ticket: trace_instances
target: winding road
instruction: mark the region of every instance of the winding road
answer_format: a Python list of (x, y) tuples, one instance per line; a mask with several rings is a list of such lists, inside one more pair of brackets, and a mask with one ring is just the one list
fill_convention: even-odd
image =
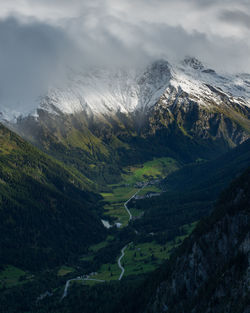
[[(71, 282), (74, 281), (83, 280), (81, 281), (88, 280), (89, 280), (101, 282), (105, 282), (105, 280), (101, 280), (92, 278), (86, 278), (79, 277), (71, 279), (70, 279), (66, 282), (63, 294), (61, 298), (61, 300), (67, 296), (69, 287)], [(118, 279), (119, 280), (121, 280), (124, 274), (125, 270), (123, 266), (121, 265), (121, 261), (125, 254), (125, 251), (127, 247), (129, 244), (128, 244), (122, 248), (121, 251), (121, 255), (118, 260), (117, 263), (120, 269), (121, 269), (121, 273)], [(142, 188), (141, 188), (124, 203), (124, 206), (129, 216), (129, 221), (131, 221), (133, 217), (130, 211), (127, 206), (127, 205), (143, 188), (147, 186), (148, 183), (145, 183)]]
[[(92, 278), (86, 278), (78, 277), (76, 278), (75, 278), (67, 280), (65, 286), (63, 294), (61, 298), (62, 301), (63, 299), (63, 298), (67, 297), (69, 287), (71, 282), (73, 281), (77, 281), (81, 280), (84, 281), (88, 280), (92, 281), (105, 282), (105, 280), (101, 280)], [(121, 270), (121, 273), (118, 279), (119, 280), (121, 280), (124, 274), (125, 270), (123, 266), (121, 265), (121, 261), (125, 254), (125, 249), (126, 249), (128, 245), (125, 245), (121, 250), (121, 255), (118, 260), (118, 265)]]
[(141, 188), (133, 195), (124, 203), (124, 206), (129, 216), (129, 221), (131, 221), (133, 217), (130, 211), (127, 206), (127, 205), (140, 191), (146, 187), (148, 183), (145, 183), (142, 188)]
[(105, 282), (105, 280), (94, 279), (90, 278), (84, 278), (78, 277), (76, 278), (70, 279), (66, 282), (63, 294), (61, 298), (61, 300), (65, 297), (66, 297), (68, 293), (68, 289), (70, 285), (71, 281), (78, 281), (80, 280), (85, 281), (89, 280), (87, 281), (92, 281)]
[(121, 273), (118, 279), (119, 280), (121, 280), (124, 274), (125, 270), (123, 266), (121, 264), (121, 260), (124, 256), (125, 254), (125, 250), (127, 247), (127, 245), (123, 247), (121, 251), (121, 255), (118, 260), (118, 265), (121, 270)]
[[(142, 188), (141, 188), (124, 203), (124, 206), (129, 216), (129, 221), (131, 221), (133, 217), (130, 211), (127, 206), (128, 203), (145, 187), (146, 187), (148, 183), (145, 183)], [(125, 246), (124, 246), (121, 251), (121, 255), (118, 260), (118, 265), (121, 270), (121, 273), (118, 279), (119, 280), (121, 280), (124, 274), (125, 270), (123, 266), (121, 265), (121, 261), (125, 254), (125, 251), (127, 247), (129, 244)]]

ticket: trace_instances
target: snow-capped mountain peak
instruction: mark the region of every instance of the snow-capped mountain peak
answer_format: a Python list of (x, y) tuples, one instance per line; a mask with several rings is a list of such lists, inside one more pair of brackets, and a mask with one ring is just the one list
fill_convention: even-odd
[(187, 56), (182, 62), (183, 65), (186, 66), (187, 66), (193, 69), (198, 70), (204, 70), (204, 66), (201, 61), (200, 61), (197, 59), (193, 57)]
[[(246, 74), (232, 75), (219, 75), (213, 70), (205, 67), (198, 59), (190, 57), (186, 57), (181, 63), (172, 65), (165, 60), (158, 60), (143, 69), (125, 68), (98, 68), (79, 71), (80, 72), (69, 71), (67, 79), (63, 84), (55, 86), (51, 86), (47, 94), (40, 97), (34, 105), (35, 110), (27, 113), (36, 117), (39, 111), (43, 110), (55, 115), (62, 114), (72, 114), (83, 111), (87, 114), (112, 114), (118, 112), (129, 113), (140, 110), (147, 111), (157, 103), (164, 96), (165, 102), (174, 90), (178, 93), (184, 92), (189, 95), (190, 99), (202, 105), (209, 105), (213, 103), (219, 104), (223, 102), (223, 94), (229, 99), (245, 106), (250, 106), (250, 75)], [(4, 119), (10, 121), (14, 121), (20, 116), (28, 115), (20, 109), (12, 112), (0, 104), (0, 119)]]

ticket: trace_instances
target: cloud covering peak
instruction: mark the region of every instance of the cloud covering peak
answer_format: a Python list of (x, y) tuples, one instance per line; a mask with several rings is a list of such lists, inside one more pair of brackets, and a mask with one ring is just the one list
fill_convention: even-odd
[(26, 104), (28, 109), (32, 101), (48, 87), (50, 83), (63, 77), (66, 67), (77, 68), (94, 65), (114, 65), (127, 64), (134, 66), (160, 58), (164, 58), (170, 61), (179, 61), (187, 55), (195, 56), (203, 62), (213, 68), (225, 71), (250, 72), (250, 26), (249, 22), (250, 12), (250, 2), (246, 0), (178, 0), (174, 1), (166, 0), (98, 0), (87, 1), (77, 0), (35, 0), (5, 0), (0, 2), (0, 105), (4, 102), (16, 108), (18, 101)]

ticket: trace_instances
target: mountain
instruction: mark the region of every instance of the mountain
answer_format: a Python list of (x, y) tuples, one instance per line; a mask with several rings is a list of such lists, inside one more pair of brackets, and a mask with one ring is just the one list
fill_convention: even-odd
[(246, 168), (250, 166), (250, 140), (247, 141), (214, 159), (205, 162), (189, 164), (174, 172), (167, 176), (162, 182), (162, 187), (165, 191), (160, 196), (130, 201), (129, 206), (144, 211), (143, 218), (134, 221), (134, 225), (137, 230), (146, 234), (161, 232), (161, 236), (166, 240), (172, 240), (179, 232), (179, 228), (186, 223), (192, 223), (199, 220), (203, 217), (209, 214), (217, 198), (223, 189), (227, 187), (230, 182), (243, 172)]
[(106, 235), (106, 231), (96, 213), (101, 209), (97, 203), (102, 197), (90, 191), (95, 185), (85, 177), (74, 169), (69, 168), (41, 152), (26, 142), (18, 136), (0, 124), (0, 231), (3, 235), (0, 240), (0, 265), (14, 265), (29, 270), (40, 269), (61, 264), (86, 251), (89, 245), (104, 239)]
[[(222, 312), (233, 313), (249, 313), (250, 280), (249, 276), (250, 260), (250, 167), (244, 173), (235, 180), (224, 190), (219, 198), (211, 215), (200, 221), (190, 236), (174, 251), (169, 260), (165, 261), (160, 268), (145, 277), (137, 276), (125, 278), (120, 282), (115, 282), (95, 285), (90, 288), (77, 284), (72, 288), (70, 295), (61, 303), (47, 300), (46, 307), (38, 307), (43, 312), (53, 312), (68, 313), (72, 312), (125, 313), (159, 313), (163, 312), (172, 313), (182, 312), (187, 313), (218, 313)], [(36, 308), (30, 312), (37, 312)]]
[[(150, 64), (145, 68), (111, 68), (90, 68), (77, 72), (69, 70), (66, 81), (51, 87), (45, 96), (40, 95), (38, 102), (34, 104), (35, 111), (27, 115), (38, 118), (41, 109), (57, 116), (61, 113), (68, 114), (73, 114), (79, 112), (84, 111), (89, 115), (102, 115), (120, 112), (126, 113), (143, 110), (148, 110), (154, 106), (163, 96), (174, 97), (171, 94), (174, 88), (179, 94), (184, 93), (189, 94), (190, 98), (202, 105), (209, 106), (216, 102), (227, 99), (235, 102), (242, 106), (250, 107), (250, 74), (226, 75), (223, 76), (218, 74), (213, 70), (205, 67), (198, 59), (188, 57), (179, 64), (171, 64), (165, 60), (159, 60)], [(2, 119), (12, 120), (23, 116), (22, 112), (15, 116), (10, 113), (5, 116), (2, 112)], [(2, 111), (8, 111), (3, 106)]]
[[(192, 234), (181, 246), (171, 258), (158, 272), (151, 276), (145, 289), (144, 299), (147, 304), (142, 310), (133, 310), (133, 312), (166, 312), (170, 313), (179, 312), (191, 312), (195, 313), (202, 312), (224, 312), (245, 313), (249, 312), (249, 305), (250, 283), (249, 277), (250, 261), (250, 184), (250, 168), (245, 173), (236, 180), (231, 185), (221, 196), (217, 203), (216, 208), (210, 216), (199, 223), (196, 229)], [(146, 292), (150, 289), (153, 290), (153, 295), (149, 296)]]
[(181, 64), (171, 64), (164, 60), (156, 61), (144, 68), (130, 69), (126, 68), (114, 69), (99, 68), (83, 70), (78, 72), (69, 71), (67, 80), (58, 86), (52, 86), (46, 96), (41, 96), (38, 103), (34, 105), (36, 109), (27, 116), (18, 116), (6, 119), (3, 113), (2, 118), (8, 126), (25, 138), (45, 151), (62, 161), (74, 166), (91, 179), (97, 180), (101, 185), (117, 180), (122, 166), (135, 163), (135, 160), (142, 162), (155, 156), (170, 155), (184, 162), (191, 162), (199, 158), (210, 159), (249, 138), (250, 128), (250, 78), (249, 74), (229, 75), (221, 75), (206, 67), (199, 61), (193, 58), (186, 58)]
[[(85, 306), (92, 312), (92, 308), (109, 312), (108, 308), (118, 305), (114, 312), (190, 312), (197, 313), (206, 311), (203, 304), (213, 312), (225, 311), (232, 312), (236, 299), (240, 299), (239, 309), (245, 308), (248, 278), (245, 278), (247, 265), (249, 217), (249, 171), (235, 182), (217, 204), (217, 208), (208, 219), (201, 221), (198, 227), (180, 248), (176, 248), (192, 230), (201, 218), (209, 214), (220, 191), (249, 165), (250, 103), (250, 78), (248, 74), (222, 75), (207, 67), (195, 58), (187, 58), (179, 64), (171, 64), (165, 60), (158, 60), (143, 68), (94, 68), (68, 72), (67, 79), (51, 87), (46, 95), (41, 95), (29, 114), (12, 114), (1, 103), (0, 118), (8, 128), (0, 124), (0, 232), (5, 235), (0, 240), (0, 280), (3, 276), (1, 300), (10, 312), (50, 312), (74, 312)], [(181, 168), (161, 182), (165, 192), (158, 197), (136, 201), (129, 197), (134, 193), (134, 184), (121, 179), (141, 169), (139, 179), (144, 179), (144, 162), (150, 160), (156, 162), (155, 158), (168, 157)], [(102, 205), (120, 215), (120, 208), (124, 213), (124, 202), (136, 214), (127, 227), (105, 229), (99, 217), (104, 213)], [(72, 296), (59, 303), (65, 282), (94, 271), (105, 276), (106, 283), (91, 287), (72, 284)], [(121, 281), (107, 282), (116, 278), (112, 270), (122, 250), (126, 252), (123, 261), (130, 255), (134, 270), (129, 272), (128, 263), (123, 264), (129, 274)], [(151, 270), (161, 263), (164, 258), (172, 257), (145, 281), (144, 268)], [(5, 284), (17, 270), (26, 271), (25, 278), (18, 274), (13, 287)], [(128, 245), (132, 240), (135, 245), (146, 246), (145, 251), (133, 252)], [(162, 257), (155, 259), (153, 249)], [(234, 288), (228, 289), (229, 282), (234, 283)], [(95, 192), (103, 192), (105, 202), (101, 196)], [(45, 294), (44, 302), (38, 301)]]

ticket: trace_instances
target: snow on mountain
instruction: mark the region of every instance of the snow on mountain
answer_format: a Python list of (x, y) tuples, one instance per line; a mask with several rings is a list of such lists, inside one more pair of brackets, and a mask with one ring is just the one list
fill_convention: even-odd
[(218, 74), (212, 69), (206, 69), (197, 59), (193, 58), (191, 59), (196, 60), (192, 62), (188, 61), (181, 63), (185, 66), (177, 66), (178, 70), (177, 71), (178, 75), (183, 75), (184, 80), (200, 85), (209, 85), (235, 98), (240, 97), (246, 99), (249, 106), (250, 92), (250, 74), (244, 74), (232, 75), (226, 74), (222, 75)]
[(94, 113), (115, 112), (119, 110), (125, 112), (134, 110), (136, 103), (136, 95), (137, 91), (135, 88), (135, 79), (136, 75), (135, 71), (126, 71), (119, 70), (115, 71), (113, 70), (109, 71), (102, 69), (97, 69), (86, 72), (74, 73), (70, 73), (69, 78), (66, 84), (63, 88), (51, 88), (47, 96), (41, 100), (40, 108), (50, 111), (53, 106), (60, 111), (67, 114), (74, 113), (85, 109), (89, 109)]
[[(60, 86), (54, 86), (50, 88), (47, 95), (40, 98), (37, 104), (38, 109), (47, 111), (52, 114), (71, 114), (83, 111), (90, 114), (112, 114), (118, 111), (126, 113), (132, 112), (138, 110), (147, 110), (156, 104), (163, 95), (165, 100), (171, 96), (173, 88), (178, 93), (184, 92), (188, 94), (191, 100), (195, 101), (201, 105), (208, 105), (212, 102), (218, 104), (223, 103), (223, 95), (235, 102), (241, 105), (250, 107), (250, 74), (228, 75), (219, 75), (214, 70), (206, 68), (201, 62), (194, 58), (187, 58), (179, 64), (171, 65), (166, 61), (162, 60), (154, 62), (145, 69), (103, 69), (97, 68), (76, 73), (71, 71), (68, 75), (66, 82)], [(11, 112), (0, 106), (0, 119), (4, 119), (9, 121), (13, 121), (20, 115), (25, 116), (26, 113)], [(32, 116), (37, 116), (37, 112), (29, 112)]]
[(141, 109), (152, 106), (156, 102), (157, 102), (164, 91), (171, 77), (170, 69), (168, 62), (158, 61), (149, 66), (144, 72), (133, 69), (121, 69), (117, 70), (113, 69), (109, 70), (101, 69), (97, 69), (85, 72), (77, 73), (71, 73), (67, 85), (62, 88), (51, 88), (47, 96), (41, 100), (40, 107), (50, 112), (53, 107), (62, 112), (68, 114), (84, 110), (90, 111), (95, 114), (104, 113), (113, 113), (120, 111), (125, 113), (132, 112), (137, 109)]

